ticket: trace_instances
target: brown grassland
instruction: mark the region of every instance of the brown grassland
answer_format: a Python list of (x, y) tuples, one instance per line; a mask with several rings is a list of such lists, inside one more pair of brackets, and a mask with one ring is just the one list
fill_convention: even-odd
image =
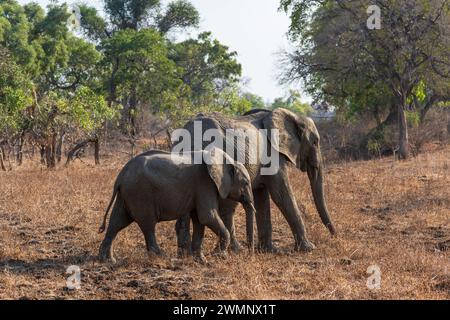
[[(147, 257), (143, 237), (137, 227), (133, 225), (120, 233), (115, 243), (115, 251), (119, 262), (115, 265), (101, 264), (96, 259), (97, 251), (103, 235), (97, 233), (105, 209), (110, 199), (114, 179), (126, 159), (105, 155), (101, 166), (96, 167), (89, 163), (76, 162), (69, 167), (48, 171), (32, 161), (10, 172), (0, 172), (0, 299), (450, 299), (450, 148), (424, 154), (404, 162), (396, 162), (392, 158), (327, 166), (326, 185), (329, 206), (339, 232), (339, 237), (331, 238), (316, 214), (306, 176), (292, 169), (291, 178), (299, 205), (302, 209), (309, 237), (318, 247), (311, 253), (292, 252), (293, 238), (286, 221), (272, 204), (273, 239), (282, 252), (276, 254), (258, 253), (251, 256), (246, 250), (238, 254), (230, 254), (226, 260), (210, 255), (217, 239), (208, 229), (203, 247), (209, 262), (205, 265), (196, 264), (191, 258), (176, 260), (176, 241), (173, 222), (158, 224), (156, 237), (166, 254), (163, 258)], [(69, 291), (66, 286), (66, 267), (77, 264), (81, 269), (81, 289)], [(381, 288), (371, 291), (366, 285), (368, 277), (367, 270), (370, 265), (379, 265), (381, 272)], [(245, 218), (241, 208), (236, 215), (238, 239), (245, 240)]]

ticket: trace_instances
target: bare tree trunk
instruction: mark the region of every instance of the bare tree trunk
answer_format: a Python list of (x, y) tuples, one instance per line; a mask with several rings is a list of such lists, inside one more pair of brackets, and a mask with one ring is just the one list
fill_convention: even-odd
[(131, 157), (132, 159), (135, 155), (136, 141), (134, 137), (135, 136), (131, 137), (129, 141), (131, 145)]
[[(8, 169), (6, 169), (10, 171), (12, 170), (12, 166), (10, 157), (11, 153), (11, 146), (8, 141), (5, 141), (3, 145), (0, 146), (1, 151), (3, 155), (3, 161), (6, 162), (7, 160), (8, 164)], [(7, 146), (7, 152), (5, 152), (5, 146)]]
[(128, 111), (129, 121), (131, 129), (130, 134), (134, 137), (139, 133), (139, 129), (137, 123), (137, 111), (138, 101), (136, 93), (136, 89), (134, 88), (131, 96), (129, 102), (129, 109)]
[(23, 162), (23, 152), (24, 138), (24, 134), (22, 133), (19, 138), (18, 151), (17, 149), (16, 159), (18, 166), (21, 166)]
[(139, 130), (137, 120), (137, 114), (138, 100), (136, 96), (135, 89), (134, 89), (130, 96), (125, 100), (124, 107), (122, 110), (122, 124), (121, 122), (122, 132), (125, 134), (134, 137), (139, 133)]
[(46, 150), (45, 152), (45, 147), (46, 146), (42, 145), (40, 147), (40, 154), (41, 160), (41, 164), (45, 164), (44, 165), (46, 164), (45, 154)]
[(408, 132), (408, 125), (405, 111), (405, 107), (403, 105), (399, 107), (399, 148), (398, 152), (400, 160), (401, 159), (408, 159), (410, 155), (409, 137)]
[(63, 131), (59, 134), (56, 148), (56, 158), (58, 163), (61, 162), (62, 152), (62, 146), (64, 142), (65, 134), (66, 134), (65, 131)]
[(6, 171), (6, 169), (4, 163), (4, 150), (3, 146), (0, 146), (0, 167), (2, 171)]
[(45, 146), (45, 160), (47, 167), (48, 168), (49, 168), (53, 167), (51, 153), (51, 147), (52, 146), (49, 145)]
[(56, 146), (57, 134), (55, 133), (53, 133), (50, 140), (48, 144), (45, 148), (46, 152), (46, 156), (47, 168), (55, 168), (56, 166)]
[(98, 137), (96, 137), (94, 141), (94, 153), (95, 163), (96, 165), (100, 165), (100, 160), (99, 156), (100, 150), (100, 146)]
[(115, 101), (116, 97), (116, 90), (117, 86), (115, 81), (116, 75), (119, 69), (119, 58), (116, 58), (113, 65), (113, 69), (109, 78), (108, 91), (109, 89), (108, 103), (108, 107), (111, 108), (114, 101)]
[(450, 136), (450, 118), (448, 121), (447, 128), (447, 132), (449, 138)]
[(55, 168), (56, 166), (56, 162), (54, 150), (51, 145), (49, 145), (45, 147), (46, 159), (47, 168)]

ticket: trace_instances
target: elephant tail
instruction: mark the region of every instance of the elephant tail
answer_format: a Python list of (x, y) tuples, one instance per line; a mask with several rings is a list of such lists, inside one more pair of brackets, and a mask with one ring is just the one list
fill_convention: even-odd
[(108, 212), (109, 212), (114, 201), (119, 191), (119, 186), (116, 184), (114, 187), (114, 189), (112, 197), (110, 202), (107, 208), (103, 218), (103, 222), (98, 231), (100, 234), (104, 232), (106, 227), (106, 223)]

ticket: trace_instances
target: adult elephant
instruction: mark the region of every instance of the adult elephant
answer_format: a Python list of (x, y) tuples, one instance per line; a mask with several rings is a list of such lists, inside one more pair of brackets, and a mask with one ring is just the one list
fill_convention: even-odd
[[(276, 250), (273, 246), (270, 206), (270, 198), (274, 201), (288, 222), (295, 240), (295, 251), (311, 251), (315, 245), (308, 240), (302, 218), (300, 214), (288, 176), (288, 166), (293, 165), (308, 175), (315, 204), (322, 221), (333, 236), (336, 232), (328, 211), (325, 198), (323, 182), (323, 166), (320, 148), (320, 138), (314, 122), (309, 118), (298, 115), (285, 109), (280, 108), (273, 111), (263, 110), (253, 110), (243, 116), (233, 117), (227, 116), (217, 113), (199, 115), (184, 126), (184, 133), (189, 132), (191, 149), (206, 148), (211, 142), (204, 138), (198, 142), (211, 129), (215, 129), (219, 134), (223, 144), (215, 147), (220, 147), (236, 160), (244, 158), (244, 163), (251, 177), (256, 211), (256, 218), (258, 233), (258, 248), (270, 252)], [(262, 174), (264, 168), (268, 166), (261, 161), (261, 157), (252, 153), (259, 152), (251, 144), (248, 139), (237, 139), (227, 134), (227, 130), (250, 133), (259, 138), (258, 145), (264, 142), (271, 147), (271, 159), (278, 155), (279, 169), (273, 174)], [(231, 248), (236, 251), (240, 250), (240, 245), (236, 239), (233, 216), (237, 203), (227, 200), (220, 202), (220, 214), (231, 236)], [(190, 227), (189, 216), (177, 220), (176, 228), (178, 239), (179, 253), (183, 254), (189, 248), (190, 236), (189, 231)], [(185, 137), (174, 138), (173, 150), (179, 151), (181, 145), (186, 145)], [(279, 138), (274, 142), (274, 135), (268, 133), (277, 131)], [(226, 145), (235, 147), (235, 151), (229, 151)], [(249, 161), (256, 158), (258, 161)]]

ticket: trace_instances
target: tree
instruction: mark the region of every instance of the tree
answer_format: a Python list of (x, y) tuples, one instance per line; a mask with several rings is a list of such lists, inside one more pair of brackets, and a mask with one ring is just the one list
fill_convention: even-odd
[[(49, 5), (47, 14), (37, 25), (33, 26), (35, 37), (34, 41), (40, 45), (40, 49), (44, 53), (37, 57), (37, 62), (40, 67), (39, 73), (35, 79), (36, 95), (36, 115), (30, 118), (29, 126), (23, 129), (29, 132), (44, 146), (47, 166), (54, 167), (56, 163), (61, 158), (60, 153), (64, 135), (78, 123), (83, 122), (82, 118), (77, 119), (76, 116), (84, 117), (78, 106), (82, 105), (87, 107), (88, 103), (81, 104), (80, 99), (85, 99), (89, 102), (96, 100), (101, 100), (101, 92), (90, 91), (89, 96), (83, 88), (85, 87), (98, 88), (100, 80), (99, 73), (99, 64), (101, 56), (94, 46), (86, 41), (71, 34), (67, 28), (68, 12), (66, 5)], [(97, 126), (102, 125), (105, 119), (99, 117)], [(110, 111), (105, 109), (99, 109), (105, 111), (104, 115), (107, 119)], [(83, 134), (90, 135), (89, 128)]]
[(175, 63), (168, 58), (166, 42), (157, 31), (150, 29), (145, 29), (138, 31), (128, 29), (116, 32), (112, 37), (103, 40), (100, 47), (105, 56), (103, 62), (109, 66), (114, 65), (114, 77), (109, 79), (113, 88), (109, 91), (114, 93), (114, 100), (109, 101), (123, 106), (124, 110), (122, 120), (125, 131), (135, 136), (139, 129), (136, 122), (136, 116), (139, 106), (146, 104), (156, 111), (162, 107), (163, 101), (163, 93), (168, 90), (175, 90), (181, 84)]
[[(32, 100), (27, 99), (26, 112), (21, 113), (18, 131), (19, 140), (18, 159), (21, 159), (23, 141), (27, 135), (34, 141), (41, 145), (47, 166), (52, 167), (56, 166), (57, 153), (61, 148), (63, 137), (70, 128), (78, 127), (85, 134), (91, 134), (92, 127), (86, 123), (86, 113), (92, 118), (95, 114), (96, 127), (101, 126), (105, 120), (110, 118), (114, 110), (101, 107), (102, 93), (98, 90), (101, 82), (99, 67), (101, 55), (93, 45), (69, 32), (67, 28), (67, 22), (69, 15), (66, 5), (53, 4), (48, 6), (47, 14), (38, 4), (29, 4), (21, 7), (16, 1), (10, 0), (0, 2), (0, 37), (0, 44), (10, 52), (13, 61), (23, 73), (23, 77), (29, 81)], [(18, 86), (17, 90), (27, 88)]]
[(197, 10), (188, 1), (182, 0), (177, 0), (168, 4), (166, 10), (161, 10), (161, 4), (159, 0), (105, 0), (104, 8), (108, 18), (110, 25), (112, 31), (116, 31), (128, 29), (139, 30), (142, 28), (153, 28), (163, 33), (166, 33), (175, 28), (181, 28), (183, 29), (199, 25), (199, 16)]
[(241, 115), (251, 110), (252, 105), (250, 101), (246, 98), (244, 93), (240, 89), (236, 83), (235, 85), (226, 87), (223, 91), (220, 92), (216, 101), (216, 109), (221, 112), (230, 114), (235, 115)]
[[(133, 138), (140, 132), (136, 119), (138, 113), (144, 109), (154, 113), (167, 113), (172, 121), (177, 122), (198, 110), (216, 110), (221, 103), (228, 103), (230, 99), (224, 99), (226, 92), (230, 95), (241, 74), (241, 66), (236, 60), (236, 53), (231, 51), (217, 40), (212, 38), (211, 33), (207, 32), (202, 33), (195, 39), (189, 39), (175, 44), (166, 36), (169, 32), (197, 26), (199, 21), (198, 11), (187, 1), (179, 0), (171, 2), (165, 7), (161, 6), (159, 1), (151, 0), (142, 1), (135, 0), (105, 1), (105, 11), (107, 15), (104, 20), (98, 16), (96, 10), (85, 6), (81, 6), (82, 24), (85, 34), (98, 43), (98, 48), (104, 55), (104, 65), (107, 73), (106, 82), (109, 104), (123, 104), (122, 119), (122, 130)], [(226, 106), (222, 106), (224, 110), (230, 109), (230, 103)], [(176, 107), (186, 109), (174, 112)], [(175, 116), (180, 118), (175, 121)]]
[(14, 61), (11, 57), (11, 55), (5, 48), (0, 48), (0, 138), (6, 139), (8, 136), (12, 136), (19, 130), (21, 122), (22, 114), (27, 106), (30, 105), (32, 97), (31, 92), (31, 84), (26, 77), (22, 69)]
[(172, 2), (163, 10), (159, 0), (106, 0), (104, 4), (105, 18), (100, 17), (95, 9), (84, 5), (80, 5), (81, 23), (84, 33), (93, 41), (100, 43), (99, 48), (104, 55), (105, 85), (108, 95), (107, 100), (111, 107), (114, 103), (123, 105), (122, 130), (133, 137), (138, 133), (136, 117), (140, 107), (147, 106), (156, 106), (157, 110), (161, 104), (160, 97), (160, 93), (176, 83), (175, 75), (176, 69), (172, 62), (168, 59), (166, 51), (167, 41), (163, 36), (173, 30), (194, 27), (198, 26), (199, 16), (197, 11), (188, 1), (180, 0)]
[(198, 26), (199, 22), (199, 16), (198, 12), (194, 6), (190, 2), (183, 0), (177, 0), (168, 4), (167, 10), (164, 13), (159, 15), (156, 20), (157, 28), (161, 33), (165, 34), (172, 30), (177, 29), (184, 29)]
[(104, 2), (105, 17), (100, 16), (97, 10), (86, 5), (79, 5), (83, 38), (68, 30), (69, 13), (67, 5), (52, 1), (46, 11), (35, 2), (21, 6), (16, 0), (0, 0), (0, 55), (2, 59), (0, 110), (0, 144), (7, 140), (8, 146), (12, 142), (20, 165), (23, 145), (27, 141), (41, 148), (41, 160), (49, 167), (54, 167), (61, 158), (64, 137), (68, 136), (76, 143), (69, 153), (69, 161), (87, 144), (94, 143), (96, 147), (96, 163), (98, 163), (99, 139), (105, 123), (115, 119), (119, 111), (122, 115), (121, 128), (134, 142), (139, 135), (139, 116), (142, 111), (163, 115), (174, 123), (186, 116), (203, 111), (217, 111), (233, 113), (245, 112), (252, 105), (243, 95), (238, 85), (241, 69), (235, 54), (208, 33), (203, 33), (197, 38), (173, 44), (169, 33), (197, 26), (199, 20), (198, 11), (186, 0), (177, 0), (162, 6), (159, 0), (108, 0)]
[(24, 8), (17, 2), (13, 0), (4, 0), (0, 2), (0, 45), (9, 51), (14, 61), (24, 69), (24, 72), (35, 74), (37, 70), (35, 59), (39, 50), (39, 44), (29, 41), (29, 36), (32, 26), (29, 21)]
[(81, 85), (68, 102), (62, 101), (61, 109), (63, 117), (61, 120), (65, 122), (65, 130), (77, 131), (81, 131), (86, 138), (80, 142), (77, 143), (68, 153), (66, 165), (73, 159), (76, 152), (88, 143), (93, 143), (95, 148), (95, 163), (100, 165), (99, 154), (99, 134), (98, 132), (106, 121), (110, 121), (118, 116), (118, 110), (109, 108), (103, 96), (97, 94), (89, 88)]
[[(398, 0), (350, 1), (337, 0), (330, 1), (281, 0), (281, 8), (290, 13), (291, 21), (290, 33), (292, 41), (298, 45), (299, 49), (287, 55), (290, 67), (284, 73), (284, 80), (300, 79), (305, 82), (309, 92), (316, 96), (337, 102), (337, 108), (352, 106), (364, 102), (372, 109), (381, 103), (390, 104), (389, 108), (392, 114), (398, 114), (399, 155), (403, 158), (409, 157), (408, 125), (406, 113), (409, 109), (419, 86), (425, 82), (428, 91), (430, 105), (445, 98), (450, 74), (450, 58), (448, 51), (450, 44), (450, 2), (443, 0), (423, 1), (419, 0), (405, 1)], [(382, 28), (378, 30), (370, 30), (367, 26), (367, 9), (370, 5), (377, 5), (382, 11)]]
[(171, 44), (170, 57), (180, 69), (180, 76), (184, 84), (190, 87), (191, 91), (191, 97), (194, 103), (199, 104), (203, 104), (210, 103), (211, 99), (229, 86), (232, 86), (238, 82), (241, 75), (242, 68), (236, 59), (237, 53), (229, 50), (227, 46), (223, 45), (217, 40), (212, 38), (210, 32), (204, 32), (199, 35), (197, 39), (191, 39), (175, 44)]
[(5, 170), (4, 161), (5, 157), (4, 144), (9, 144), (9, 140), (19, 134), (22, 123), (22, 116), (25, 110), (32, 100), (31, 89), (31, 84), (26, 77), (22, 69), (14, 62), (9, 51), (0, 47), (0, 169)]
[(245, 92), (243, 95), (243, 96), (246, 100), (250, 102), (251, 108), (252, 109), (265, 109), (267, 106), (262, 97), (257, 95), (250, 92)]
[(311, 114), (313, 110), (311, 106), (307, 103), (302, 102), (300, 93), (298, 91), (290, 90), (286, 98), (280, 97), (275, 99), (271, 106), (272, 109), (280, 108), (284, 108), (292, 111), (299, 114), (307, 116)]

